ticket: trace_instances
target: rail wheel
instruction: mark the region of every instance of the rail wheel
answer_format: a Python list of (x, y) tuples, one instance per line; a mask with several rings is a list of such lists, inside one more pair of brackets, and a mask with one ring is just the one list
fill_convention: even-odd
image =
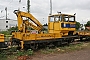
[(38, 43), (33, 43), (35, 44), (30, 44), (30, 48), (33, 50), (37, 50), (38, 48)]

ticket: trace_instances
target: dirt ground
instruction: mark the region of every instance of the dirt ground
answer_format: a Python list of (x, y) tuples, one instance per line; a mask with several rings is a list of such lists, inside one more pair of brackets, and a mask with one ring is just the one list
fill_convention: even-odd
[(86, 49), (84, 49), (79, 51), (69, 52), (71, 53), (66, 53), (60, 54), (62, 53), (58, 54), (60, 53), (56, 54), (52, 54), (46, 55), (41, 55), (39, 54), (33, 57), (32, 60), (90, 60), (90, 48)]

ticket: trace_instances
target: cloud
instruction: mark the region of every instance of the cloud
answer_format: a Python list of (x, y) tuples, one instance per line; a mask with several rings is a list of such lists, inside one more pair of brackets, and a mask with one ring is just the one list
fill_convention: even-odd
[(74, 0), (76, 1), (70, 0), (63, 0), (60, 2), (57, 1), (59, 0), (54, 0), (53, 3), (53, 9), (56, 10), (56, 9), (59, 10), (59, 9), (63, 11), (67, 11), (76, 10), (74, 9), (83, 10), (81, 9), (86, 10), (90, 10), (90, 5), (89, 7), (90, 1), (90, 0)]
[[(53, 5), (52, 10), (54, 15), (55, 13), (56, 15), (57, 11), (61, 11), (63, 13), (72, 14), (76, 13), (76, 20), (81, 22), (82, 23), (83, 23), (82, 20), (85, 22), (89, 20), (90, 18), (90, 13), (89, 15), (90, 11), (90, 5), (89, 7), (90, 0), (52, 0), (52, 7)], [(39, 1), (34, 0), (30, 0), (31, 4), (30, 8), (31, 6), (30, 10), (31, 14), (32, 14), (42, 23), (46, 23), (48, 20), (48, 16), (50, 12), (50, 0), (37, 0)], [(19, 8), (21, 9), (19, 10), (26, 11), (27, 11), (27, 0), (21, 0), (21, 3), (19, 3), (19, 0), (0, 0), (0, 4), (1, 2), (0, 7), (0, 11), (3, 10), (3, 11), (0, 16), (4, 16), (3, 15), (5, 16), (5, 7), (8, 7), (8, 13), (9, 13), (8, 17), (12, 19), (16, 19), (16, 17), (14, 13), (12, 12), (15, 10)], [(43, 20), (44, 17), (44, 22)], [(23, 8), (24, 7), (26, 8)]]

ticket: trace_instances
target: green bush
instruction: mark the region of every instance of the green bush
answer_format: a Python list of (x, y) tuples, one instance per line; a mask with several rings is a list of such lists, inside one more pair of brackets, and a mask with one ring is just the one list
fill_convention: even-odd
[(22, 56), (26, 54), (22, 51), (17, 51), (17, 56)]
[(33, 50), (29, 49), (26, 51), (17, 51), (17, 56), (21, 56), (28, 55), (28, 56), (33, 55)]
[(1, 53), (0, 51), (0, 59), (3, 58), (7, 58), (7, 56), (5, 55), (7, 55), (6, 51), (2, 51)]
[(17, 47), (16, 49), (16, 47), (12, 47), (7, 51), (10, 52), (16, 52)]
[(33, 55), (33, 50), (29, 49), (27, 51), (28, 56), (29, 55)]
[(0, 33), (6, 35), (10, 35), (10, 31), (1, 31)]

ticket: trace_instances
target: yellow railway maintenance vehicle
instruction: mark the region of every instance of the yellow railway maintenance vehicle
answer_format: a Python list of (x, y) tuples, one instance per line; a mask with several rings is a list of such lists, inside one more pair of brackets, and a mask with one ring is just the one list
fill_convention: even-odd
[[(33, 15), (29, 13), (16, 10), (13, 12), (17, 15), (18, 27), (18, 31), (16, 31), (12, 32), (12, 44), (17, 44), (22, 49), (26, 48), (25, 49), (31, 48), (32, 49), (37, 49), (39, 47), (52, 46), (50, 45), (54, 46), (52, 45), (57, 46), (55, 45), (59, 46), (63, 44), (64, 43), (69, 43), (73, 41), (77, 36), (72, 36), (74, 35), (76, 30), (75, 29), (75, 23), (76, 25), (75, 19), (75, 15), (61, 14), (61, 13), (53, 15), (48, 16), (48, 33), (43, 33), (41, 32), (43, 28), (43, 25), (39, 22), (40, 21), (36, 19)], [(38, 34), (31, 34), (31, 31), (28, 31), (28, 27), (30, 27), (34, 29), (34, 30), (38, 30)], [(26, 17), (26, 20), (22, 18), (25, 17)]]
[(83, 39), (84, 40), (90, 40), (90, 31), (76, 31), (77, 34), (78, 32), (78, 36), (82, 42)]
[(5, 44), (5, 38), (4, 34), (0, 34), (0, 48), (7, 48), (7, 44)]

